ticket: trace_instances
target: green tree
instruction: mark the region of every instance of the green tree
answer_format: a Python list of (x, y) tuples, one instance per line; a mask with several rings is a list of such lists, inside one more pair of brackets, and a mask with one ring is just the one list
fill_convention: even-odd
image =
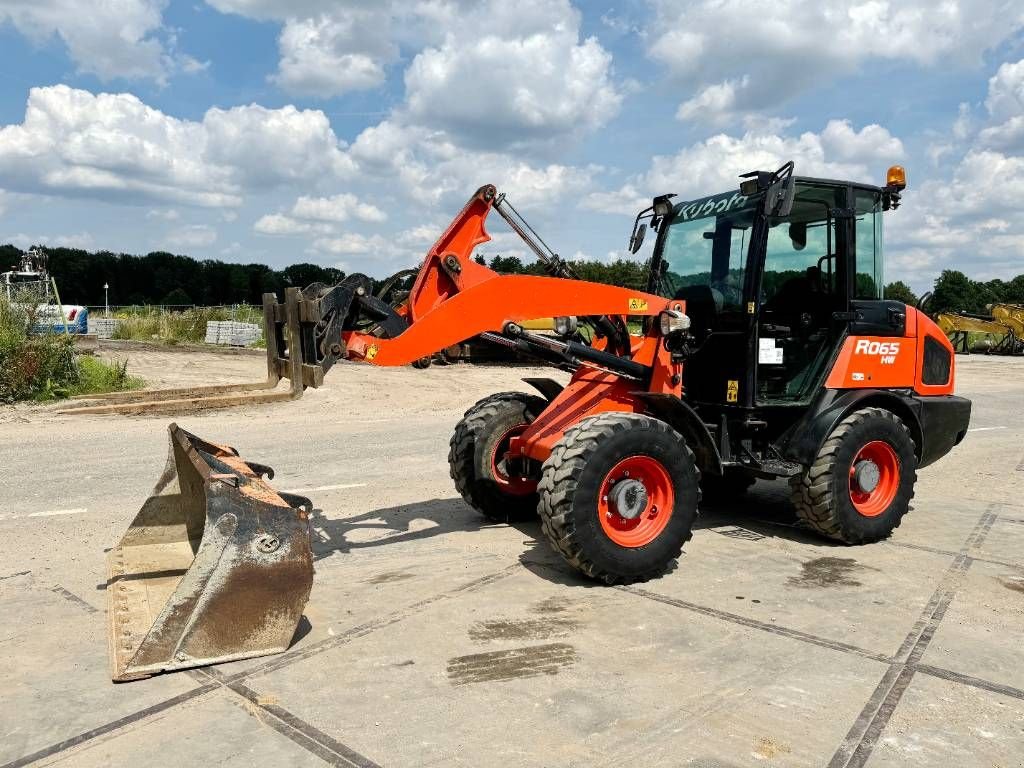
[(929, 308), (932, 313), (953, 312), (984, 313), (984, 301), (978, 284), (959, 271), (953, 270), (943, 270), (935, 282), (932, 296)]
[(187, 292), (181, 288), (175, 288), (163, 297), (159, 304), (170, 306), (185, 306), (192, 305), (193, 301)]
[(491, 259), (490, 268), (499, 273), (504, 274), (524, 274), (525, 268), (521, 260), (515, 256), (506, 256), (496, 255)]
[(916, 306), (918, 298), (906, 283), (902, 281), (896, 281), (885, 286), (884, 291), (884, 298), (902, 302), (910, 306)]
[(1006, 284), (1004, 295), (1004, 300), (1009, 303), (1019, 304), (1024, 305), (1024, 273), (1014, 278)]
[(15, 246), (10, 244), (0, 245), (0, 272), (11, 271), (17, 267), (23, 255), (23, 251)]

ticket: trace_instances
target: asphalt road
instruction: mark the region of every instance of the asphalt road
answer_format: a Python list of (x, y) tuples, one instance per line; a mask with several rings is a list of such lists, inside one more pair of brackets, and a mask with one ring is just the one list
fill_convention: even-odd
[[(516, 380), (537, 370), (457, 366), (420, 372), (345, 366), (298, 402), (179, 417), (183, 427), (277, 468), (276, 488), (302, 491), (315, 502), (316, 579), (303, 631), (287, 654), (113, 686), (107, 668), (104, 550), (114, 545), (151, 488), (165, 461), (167, 417), (60, 417), (49, 407), (0, 408), (0, 531), (4, 544), (0, 575), (0, 765), (143, 765), (439, 765), (960, 766), (1024, 766), (1024, 359), (958, 357), (959, 392), (975, 400), (972, 431), (952, 456), (921, 472), (913, 510), (889, 542), (858, 548), (836, 546), (796, 527), (781, 484), (760, 482), (743, 505), (703, 509), (699, 527), (674, 573), (644, 585), (612, 590), (582, 581), (550, 551), (537, 525), (486, 525), (456, 495), (447, 474), (447, 439), (465, 407), (492, 391), (524, 388)], [(133, 370), (163, 382), (259, 378), (260, 358), (137, 352)]]

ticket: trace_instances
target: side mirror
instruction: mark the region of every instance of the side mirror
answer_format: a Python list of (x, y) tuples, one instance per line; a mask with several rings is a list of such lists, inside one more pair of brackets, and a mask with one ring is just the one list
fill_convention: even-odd
[(778, 200), (776, 206), (775, 215), (779, 217), (784, 217), (789, 215), (792, 210), (795, 194), (795, 180), (791, 173), (782, 182), (782, 187), (779, 193)]
[(807, 241), (807, 222), (792, 222), (789, 226), (789, 236), (792, 242), (794, 250), (801, 251), (806, 247)]
[(640, 223), (635, 229), (629, 240), (628, 248), (632, 254), (636, 254), (642, 245), (644, 240), (647, 229), (647, 223)]

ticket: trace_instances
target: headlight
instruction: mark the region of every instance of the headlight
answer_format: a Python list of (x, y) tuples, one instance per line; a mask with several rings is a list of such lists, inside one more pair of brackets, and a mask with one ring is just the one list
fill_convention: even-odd
[(554, 318), (554, 330), (557, 335), (563, 337), (567, 337), (571, 336), (576, 332), (578, 325), (576, 316), (561, 316)]
[(659, 318), (661, 335), (666, 338), (670, 334), (687, 331), (691, 325), (689, 317), (681, 311), (673, 310), (665, 310), (660, 313)]

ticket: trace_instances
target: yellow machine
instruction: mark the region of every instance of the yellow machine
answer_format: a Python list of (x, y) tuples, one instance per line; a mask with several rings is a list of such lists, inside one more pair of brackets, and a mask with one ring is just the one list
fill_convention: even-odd
[[(1019, 354), (1023, 351), (1024, 335), (1024, 308), (1001, 304), (996, 306), (1000, 311), (1000, 315), (996, 315), (993, 308), (993, 317), (989, 318), (953, 313), (940, 313), (937, 318), (938, 325), (949, 337), (957, 353), (968, 354), (972, 352), (990, 354)], [(1003, 317), (1011, 318), (1011, 322), (1004, 322)], [(1016, 329), (1012, 323), (1018, 324)]]

